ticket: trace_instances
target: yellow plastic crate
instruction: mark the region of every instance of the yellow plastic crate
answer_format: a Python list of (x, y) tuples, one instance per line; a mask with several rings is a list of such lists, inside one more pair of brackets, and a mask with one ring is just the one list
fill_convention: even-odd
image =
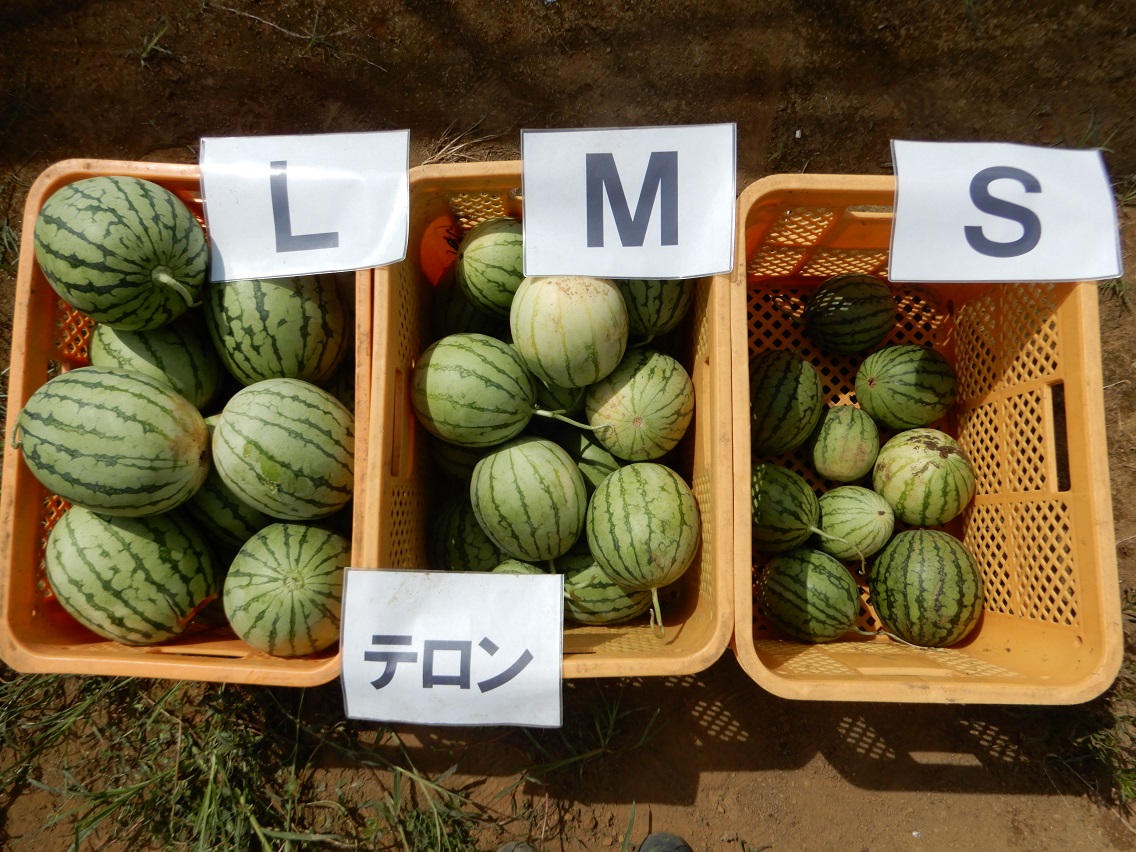
[[(419, 425), (410, 405), (409, 384), (416, 360), (427, 341), (422, 328), (428, 320), (429, 294), (454, 250), (455, 237), (479, 221), (500, 215), (522, 216), (520, 161), (420, 166), (410, 172), (410, 238), (406, 261), (373, 270), (374, 340), (369, 443), (372, 448), (367, 468), (361, 567), (425, 569), (429, 521), (445, 486), (431, 459), (425, 430)], [(666, 638), (655, 636), (645, 616), (627, 624), (603, 627), (565, 626), (563, 672), (565, 678), (690, 674), (706, 669), (727, 647), (732, 627), (730, 558), (733, 546), (732, 464), (729, 371), (728, 282), (697, 280), (695, 302), (680, 335), (684, 341), (673, 353), (691, 374), (696, 394), (695, 420), (672, 462), (692, 487), (701, 511), (702, 537), (699, 554), (682, 579), (661, 591)]]
[[(1093, 283), (892, 286), (899, 297), (901, 320), (888, 342), (931, 344), (951, 360), (959, 377), (959, 401), (942, 428), (956, 436), (976, 466), (977, 495), (961, 517), (947, 526), (974, 552), (985, 580), (986, 604), (978, 628), (958, 645), (945, 649), (918, 649), (886, 638), (853, 634), (833, 643), (809, 646), (784, 639), (763, 617), (755, 584), (765, 560), (751, 549), (748, 361), (766, 348), (796, 348), (820, 370), (832, 404), (854, 401), (854, 374), (863, 356), (836, 356), (818, 351), (785, 315), (826, 278), (841, 273), (872, 273), (886, 278), (895, 182), (892, 177), (796, 175), (767, 177), (747, 187), (739, 198), (738, 262), (730, 292), (735, 487), (734, 574), (735, 602), (734, 650), (742, 667), (760, 687), (785, 698), (824, 700), (1038, 704), (1078, 703), (1100, 695), (1116, 677), (1123, 648), (1104, 421), (1097, 290)], [(823, 489), (802, 450), (778, 459)], [(865, 594), (858, 626), (874, 631), (879, 625)]]

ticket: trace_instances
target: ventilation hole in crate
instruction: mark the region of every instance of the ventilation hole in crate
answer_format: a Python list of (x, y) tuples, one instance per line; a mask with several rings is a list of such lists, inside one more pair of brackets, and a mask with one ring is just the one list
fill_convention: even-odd
[(807, 256), (805, 250), (780, 247), (763, 247), (751, 260), (747, 268), (747, 273), (751, 279), (792, 275), (798, 272)]
[(58, 352), (69, 361), (86, 363), (88, 358), (88, 343), (94, 323), (89, 317), (76, 311), (64, 302), (59, 301), (57, 309), (58, 320), (57, 325), (58, 338), (56, 344)]
[(457, 193), (449, 197), (449, 203), (452, 210), (457, 217), (462, 228), (468, 230), (481, 221), (494, 218), (499, 218), (508, 215), (505, 201), (500, 193), (480, 192), (476, 193)]
[(1007, 411), (1008, 433), (1006, 437), (1014, 451), (1008, 454), (1009, 469), (1007, 486), (1010, 491), (1033, 491), (1044, 490), (1047, 486), (1047, 436), (1044, 428), (1042, 395), (1040, 391), (1033, 391), (1010, 398)]
[(811, 257), (801, 271), (802, 275), (811, 276), (828, 277), (849, 273), (870, 274), (877, 273), (886, 262), (887, 253), (876, 250), (835, 249), (819, 251)]
[(970, 459), (976, 478), (976, 494), (981, 495), (1002, 493), (1002, 470), (999, 449), (1002, 445), (999, 411), (1002, 403), (988, 403), (973, 409), (965, 409), (958, 412), (958, 442)]
[(1051, 396), (1053, 431), (1053, 450), (1056, 473), (1056, 487), (1058, 491), (1068, 491), (1071, 487), (1069, 459), (1069, 450), (1064, 386), (1062, 382), (1051, 386)]
[(838, 211), (822, 208), (801, 208), (787, 209), (763, 239), (766, 244), (783, 245), (813, 246), (817, 244), (827, 229), (839, 215)]

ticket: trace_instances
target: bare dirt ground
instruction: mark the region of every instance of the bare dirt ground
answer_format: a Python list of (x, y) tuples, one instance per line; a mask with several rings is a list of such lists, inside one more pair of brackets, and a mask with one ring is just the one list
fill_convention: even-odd
[[(739, 186), (777, 172), (887, 173), (890, 139), (981, 140), (1102, 148), (1119, 195), (1136, 187), (1136, 4), (1132, 0), (995, 4), (981, 0), (896, 0), (885, 5), (777, 0), (765, 3), (512, 0), (508, 2), (257, 0), (4, 0), (0, 5), (0, 223), (18, 227), (26, 187), (47, 164), (73, 156), (194, 163), (200, 137), (410, 128), (413, 163), (438, 154), (444, 139), (469, 143), (460, 153), (480, 159), (515, 158), (522, 128), (737, 122)], [(635, 840), (651, 829), (679, 832), (697, 849), (1046, 850), (1136, 849), (1136, 835), (1101, 793), (1097, 778), (1069, 758), (1072, 737), (1091, 708), (976, 707), (787, 702), (759, 690), (728, 654), (702, 675), (628, 682), (618, 689), (585, 681), (567, 684), (566, 713), (586, 717), (597, 701), (621, 700), (629, 740), (658, 711), (656, 734), (647, 746), (588, 762), (541, 787), (522, 785), (516, 793), (546, 849), (618, 849), (635, 803)], [(1122, 588), (1136, 583), (1136, 342), (1133, 313), (1102, 294), (1102, 332), (1111, 468)], [(421, 767), (441, 771), (457, 761), (461, 777), (477, 781), (484, 799), (515, 782), (523, 761), (514, 739), (498, 731), (407, 729)], [(39, 833), (58, 805), (47, 793), (29, 787), (2, 816), (10, 848), (52, 847)], [(0, 269), (1, 348), (7, 361), (15, 270), (9, 255)], [(1136, 211), (1121, 212), (1132, 266)], [(354, 766), (328, 766), (329, 777), (351, 780)], [(337, 689), (316, 693), (336, 703)]]

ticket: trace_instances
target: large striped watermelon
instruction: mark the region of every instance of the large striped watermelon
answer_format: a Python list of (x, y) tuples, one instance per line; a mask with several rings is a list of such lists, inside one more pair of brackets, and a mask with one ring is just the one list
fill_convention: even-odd
[(490, 571), (502, 561), (503, 555), (500, 549), (489, 537), (478, 521), (468, 493), (464, 490), (446, 497), (429, 524), (427, 543), (427, 556), (429, 567), (436, 570), (473, 571)]
[(831, 352), (848, 353), (864, 352), (881, 342), (897, 323), (897, 303), (887, 284), (874, 276), (863, 274), (845, 274), (828, 279), (810, 294), (801, 317), (805, 332), (820, 348)]
[(972, 498), (976, 487), (975, 474), (969, 458), (956, 441), (947, 434), (931, 427), (902, 431), (884, 444), (877, 457), (872, 476), (873, 487), (891, 506), (897, 518), (910, 525), (925, 527), (943, 525), (959, 515)]
[(82, 367), (52, 378), (31, 395), (18, 417), (12, 439), (34, 476), (48, 489), (69, 502), (107, 515), (140, 516), (162, 513), (186, 501), (203, 484), (209, 469), (209, 435), (204, 419), (195, 406), (165, 383), (141, 373), (98, 367)]
[(512, 302), (509, 317), (513, 342), (532, 373), (543, 382), (563, 388), (585, 387), (604, 378), (616, 368), (625, 352), (628, 335), (627, 309), (619, 289), (611, 279), (570, 276), (526, 277), (519, 286)]
[(353, 495), (354, 473), (354, 416), (328, 392), (296, 378), (268, 379), (245, 387), (228, 400), (213, 435), (213, 460), (223, 481), (243, 502), (275, 518), (286, 520), (312, 520), (329, 516), (346, 505)]
[(819, 504), (813, 489), (801, 475), (785, 467), (771, 463), (756, 463), (751, 466), (751, 528), (753, 549), (759, 552), (770, 553), (786, 552), (802, 545), (812, 533), (818, 532)]
[(536, 410), (536, 389), (533, 377), (516, 349), (499, 339), (476, 333), (452, 334), (430, 345), (419, 357), (411, 377), (411, 401), (417, 419), (429, 432), (446, 441), (468, 447), (487, 447), (502, 443), (518, 435), (529, 422)]
[(263, 529), (243, 546), (232, 562), (224, 583), (223, 598), (226, 615), (235, 633), (253, 648), (275, 656), (293, 657), (314, 654), (334, 644), (339, 639), (343, 574), (351, 559), (351, 543), (343, 537), (315, 526), (293, 523), (275, 523)]
[(821, 477), (835, 482), (853, 482), (866, 476), (871, 471), (879, 450), (879, 432), (874, 420), (865, 412), (851, 405), (837, 405), (826, 410), (814, 436), (811, 448), (811, 456), (814, 468)]
[(884, 628), (907, 642), (922, 646), (939, 647), (951, 645), (963, 639), (976, 627), (982, 613), (984, 598), (983, 578), (971, 553), (958, 539), (942, 531), (921, 529), (898, 532), (872, 563), (869, 579), (870, 600)]
[(903, 344), (885, 348), (871, 354), (864, 360), (857, 372), (855, 380), (856, 397), (861, 407), (878, 422), (893, 429), (906, 429), (928, 425), (943, 417), (955, 402), (957, 391), (957, 377), (949, 362), (942, 354), (929, 348), (913, 344)]
[(480, 222), (469, 230), (461, 240), (454, 269), (455, 279), (461, 291), (472, 304), (481, 310), (504, 317), (508, 317), (513, 298), (523, 279), (523, 228), (520, 221), (512, 218), (502, 217)]
[(695, 402), (693, 381), (681, 363), (671, 356), (653, 349), (639, 348), (629, 350), (612, 373), (588, 387), (585, 399), (586, 418), (598, 441), (616, 457), (630, 461), (646, 461), (658, 459), (674, 448), (685, 435), (693, 418)]
[(44, 562), (47, 579), (57, 600), (75, 619), (102, 637), (132, 645), (156, 644), (182, 632), (199, 610), (215, 599), (220, 591), (220, 576), (206, 541), (176, 510), (145, 518), (107, 517), (73, 505), (54, 525), (45, 546)]
[(96, 321), (124, 330), (152, 329), (166, 324), (200, 301), (205, 282), (208, 255), (203, 227), (177, 195), (152, 182), (127, 176), (98, 176), (70, 183), (51, 195), (40, 210), (34, 228), (34, 246), (37, 262), (51, 286), (67, 303)]
[(854, 485), (847, 485), (834, 488), (822, 494), (818, 500), (819, 510), (817, 547), (840, 560), (863, 560), (879, 551), (891, 538), (894, 528), (894, 513), (887, 501), (873, 490)]
[(821, 418), (825, 404), (825, 394), (822, 380), (815, 367), (795, 351), (774, 349), (762, 351), (750, 359), (749, 370), (750, 408), (752, 452), (758, 455), (771, 456), (786, 453), (805, 443)]
[(640, 345), (650, 343), (653, 339), (674, 329), (688, 313), (693, 301), (696, 286), (695, 282), (678, 279), (620, 279), (615, 282), (623, 295), (627, 309), (629, 325), (629, 335)]
[(819, 643), (834, 641), (854, 628), (860, 605), (859, 589), (848, 570), (832, 556), (819, 551), (801, 548), (770, 558), (762, 571), (760, 582), (762, 611), (772, 624), (792, 639), (802, 642)]
[(294, 378), (318, 384), (330, 379), (346, 355), (350, 341), (348, 307), (333, 276), (301, 276), (273, 279), (254, 279), (214, 282), (209, 285), (205, 315), (215, 345), (229, 371), (245, 386), (270, 378)]
[(96, 325), (89, 342), (89, 363), (94, 366), (141, 372), (165, 382), (200, 409), (208, 405), (217, 393), (222, 374), (221, 360), (210, 339), (207, 329), (196, 314), (187, 314), (159, 328), (140, 331), (126, 331), (103, 324)]
[(588, 500), (585, 483), (578, 467), (565, 450), (551, 440), (524, 435), (489, 451), (475, 466), (470, 484), (470, 498), (478, 521), (493, 542), (508, 555), (525, 561), (538, 562), (554, 558), (567, 552), (583, 531)]

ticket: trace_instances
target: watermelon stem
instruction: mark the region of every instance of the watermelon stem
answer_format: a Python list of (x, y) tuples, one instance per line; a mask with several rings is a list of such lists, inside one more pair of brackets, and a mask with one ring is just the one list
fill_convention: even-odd
[(550, 410), (534, 408), (534, 414), (558, 420), (566, 423), (575, 427), (594, 432), (604, 428), (609, 428), (605, 423), (600, 426), (593, 426), (583, 423), (578, 422), (559, 413), (560, 410)]
[(185, 286), (172, 275), (168, 267), (160, 266), (153, 270), (151, 276), (153, 281), (158, 284), (171, 288), (180, 295), (190, 308), (200, 305), (200, 300), (195, 301), (191, 292)]
[(661, 615), (661, 608), (657, 588), (651, 588), (652, 602), (652, 606), (650, 618), (651, 630), (661, 639), (665, 638), (665, 629)]
[(862, 635), (875, 637), (884, 636), (892, 640), (910, 647), (932, 650), (942, 650), (932, 646), (923, 646), (908, 641), (888, 630), (881, 628), (875, 631), (867, 630), (856, 626), (856, 632)]
[(860, 563), (859, 575), (863, 576), (867, 573), (866, 558), (862, 551), (851, 542), (842, 537), (827, 533), (814, 526), (809, 528), (814, 533), (824, 538), (837, 541), (853, 549), (859, 557)]

